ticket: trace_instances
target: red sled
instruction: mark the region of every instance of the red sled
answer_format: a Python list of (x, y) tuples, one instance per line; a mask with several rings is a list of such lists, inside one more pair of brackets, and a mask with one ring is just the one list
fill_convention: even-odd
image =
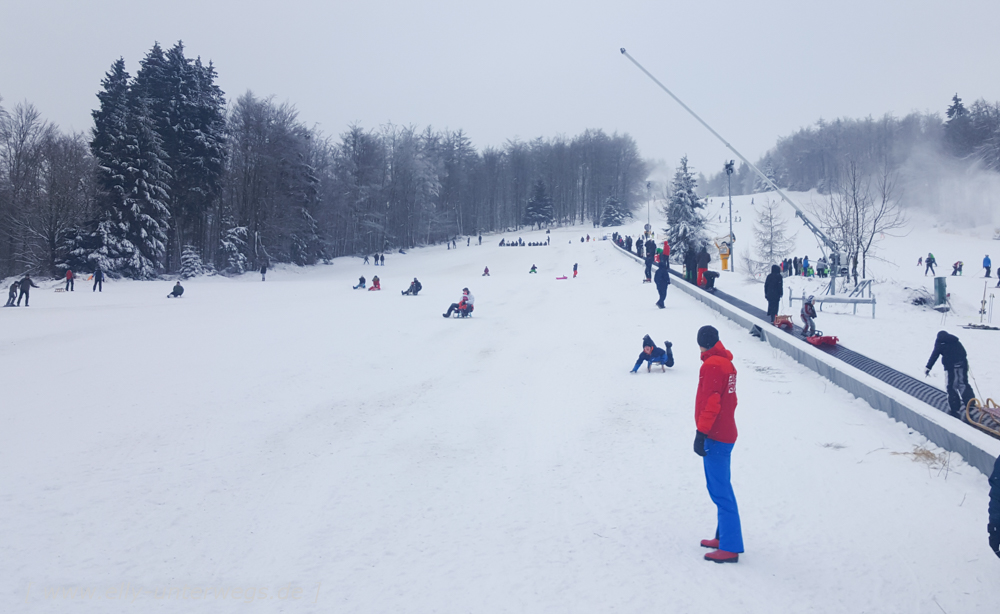
[(783, 330), (789, 331), (789, 332), (793, 331), (794, 326), (791, 317), (786, 315), (777, 315), (774, 320), (773, 325)]
[(806, 341), (817, 347), (824, 345), (835, 345), (839, 342), (839, 338), (835, 336), (812, 336), (806, 338)]

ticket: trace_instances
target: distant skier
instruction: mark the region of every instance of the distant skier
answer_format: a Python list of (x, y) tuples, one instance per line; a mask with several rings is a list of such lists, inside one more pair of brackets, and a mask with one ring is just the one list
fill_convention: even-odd
[(364, 276), (360, 276), (362, 277), (359, 277), (359, 283), (355, 286), (352, 287), (352, 289), (365, 289), (366, 287), (366, 280)]
[(808, 337), (814, 335), (816, 331), (814, 320), (818, 316), (815, 307), (814, 302), (815, 298), (811, 294), (804, 302), (800, 314), (803, 324), (802, 335)]
[(932, 274), (930, 275), (935, 276), (935, 270), (936, 260), (932, 253), (928, 253), (928, 255), (924, 261), (926, 266), (924, 275), (926, 276), (928, 271)]
[(178, 279), (170, 294), (167, 295), (167, 298), (180, 298), (184, 291), (184, 289)]
[(737, 372), (732, 363), (733, 355), (721, 344), (717, 330), (711, 326), (704, 326), (696, 333), (703, 363), (700, 369), (695, 405), (696, 435), (693, 446), (695, 453), (702, 457), (707, 486), (710, 497), (717, 507), (717, 527), (714, 538), (700, 541), (702, 547), (716, 549), (704, 556), (705, 560), (721, 563), (737, 563), (739, 556), (744, 550), (738, 506), (731, 482), (731, 455), (738, 433), (734, 417), (737, 401), (735, 389)]
[(705, 287), (706, 283), (704, 275), (708, 268), (711, 258), (705, 246), (702, 247), (697, 256), (697, 285), (701, 287)]
[(925, 367), (925, 377), (929, 373), (940, 355), (943, 368), (947, 371), (947, 384), (948, 398), (950, 409), (949, 414), (959, 419), (963, 418), (963, 412), (969, 401), (974, 398), (974, 393), (968, 381), (968, 374), (969, 368), (966, 350), (957, 337), (942, 330), (938, 333), (932, 354)]
[(528, 273), (533, 274), (537, 273), (537, 269), (536, 265), (533, 264), (530, 269)]
[(985, 277), (990, 279), (991, 275), (991, 261), (989, 255), (985, 255), (983, 262), (983, 267), (986, 271)]
[(363, 264), (365, 265), (369, 264), (369, 257), (366, 253), (364, 256)]
[(963, 265), (962, 261), (958, 261), (953, 264), (953, 271), (951, 276), (961, 275)]
[(466, 315), (471, 314), (474, 309), (474, 297), (471, 293), (468, 288), (463, 288), (463, 295), (459, 302), (450, 305), (446, 313), (442, 314), (443, 317), (447, 318), (451, 316), (454, 311), (458, 311), (462, 315)]
[(416, 296), (422, 288), (421, 283), (415, 277), (406, 291), (401, 291), (401, 295), (409, 295)]
[(378, 275), (372, 277), (372, 285), (368, 289), (368, 291), (380, 291), (380, 281)]
[(643, 348), (633, 368), (630, 373), (636, 373), (644, 361), (648, 361), (647, 372), (651, 371), (652, 364), (662, 365), (666, 367), (673, 367), (674, 363), (674, 358), (672, 352), (672, 343), (668, 341), (664, 342), (666, 348), (665, 350), (656, 346), (649, 335), (645, 335), (643, 339)]
[(268, 267), (266, 262), (261, 265), (260, 271), (262, 278), (262, 282), (265, 281), (266, 274), (267, 270)]
[(999, 558), (1000, 556), (1000, 457), (998, 457), (989, 480), (991, 486), (988, 513), (988, 525), (989, 543), (990, 547)]
[(95, 270), (92, 276), (94, 281), (94, 285), (92, 291), (97, 291), (102, 292), (103, 290), (104, 272), (99, 265)]
[(573, 268), (573, 278), (575, 278), (577, 277), (578, 269), (578, 264), (576, 263), (574, 263)]
[(666, 308), (664, 302), (666, 297), (668, 288), (670, 283), (669, 272), (669, 268), (666, 263), (662, 262), (661, 261), (654, 276), (654, 280), (657, 290), (660, 299), (655, 303), (658, 308), (662, 309)]
[(772, 265), (770, 274), (765, 278), (764, 291), (765, 298), (768, 304), (767, 310), (767, 314), (772, 325), (778, 312), (779, 302), (783, 295), (783, 280), (779, 265)]
[(65, 278), (66, 280), (66, 286), (65, 291), (74, 291), (74, 282), (75, 276), (72, 270), (67, 269)]
[(29, 273), (25, 273), (24, 277), (21, 280), (19, 285), (20, 293), (17, 300), (17, 306), (20, 306), (21, 299), (24, 298), (25, 302), (25, 307), (27, 307), (30, 299), (30, 287), (38, 288), (31, 278)]
[(484, 269), (483, 275), (481, 276), (490, 276), (490, 274), (488, 266), (487, 265)]

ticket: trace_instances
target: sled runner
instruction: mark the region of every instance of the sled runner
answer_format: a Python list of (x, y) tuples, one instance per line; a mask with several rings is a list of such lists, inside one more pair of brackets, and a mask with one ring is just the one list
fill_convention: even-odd
[(964, 418), (968, 423), (993, 436), (1000, 438), (1000, 407), (994, 402), (992, 398), (988, 398), (984, 406), (978, 399), (972, 398), (967, 405)]

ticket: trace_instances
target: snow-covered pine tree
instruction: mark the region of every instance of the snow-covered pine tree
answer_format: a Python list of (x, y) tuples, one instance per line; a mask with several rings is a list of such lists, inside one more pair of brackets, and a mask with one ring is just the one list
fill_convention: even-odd
[(743, 259), (744, 267), (753, 278), (758, 279), (770, 272), (771, 265), (777, 264), (795, 248), (795, 235), (788, 236), (787, 220), (781, 216), (778, 202), (767, 197), (757, 211), (757, 216), (753, 226), (755, 259), (746, 254)]
[(180, 271), (180, 275), (183, 279), (187, 279), (206, 274), (206, 269), (196, 248), (191, 245), (185, 245), (182, 250)]
[(538, 179), (533, 186), (532, 195), (527, 204), (524, 216), (523, 223), (529, 227), (537, 224), (540, 230), (542, 224), (548, 224), (552, 223), (554, 214), (552, 200), (547, 194), (543, 180)]
[(613, 197), (608, 197), (602, 210), (600, 222), (600, 226), (605, 227), (619, 226), (623, 225), (627, 217), (631, 217), (631, 213), (627, 211), (620, 201)]
[(224, 273), (236, 275), (241, 274), (249, 269), (249, 263), (245, 254), (247, 247), (247, 240), (248, 232), (246, 226), (235, 226), (231, 219), (226, 219), (223, 224), (224, 228), (220, 241), (219, 252), (225, 264)]
[(692, 250), (696, 252), (709, 243), (706, 231), (706, 219), (702, 212), (706, 204), (698, 198), (696, 192), (697, 184), (692, 171), (688, 166), (687, 156), (683, 156), (677, 169), (672, 183), (670, 196), (663, 210), (667, 220), (668, 226), (665, 230), (671, 249), (671, 254), (676, 254), (680, 257)]
[(170, 216), (167, 206), (167, 181), (170, 169), (164, 162), (159, 138), (151, 126), (146, 100), (132, 92), (123, 59), (118, 59), (102, 82), (103, 91), (98, 94), (100, 109), (93, 111), (95, 126), (90, 146), (98, 166), (98, 182), (103, 192), (90, 241), (80, 241), (78, 248), (93, 250), (88, 254), (80, 254), (88, 261), (101, 266), (107, 273), (142, 279), (155, 276), (161, 268)]

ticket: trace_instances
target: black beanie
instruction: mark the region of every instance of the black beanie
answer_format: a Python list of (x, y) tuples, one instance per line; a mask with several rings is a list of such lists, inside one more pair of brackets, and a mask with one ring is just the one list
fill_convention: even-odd
[(645, 335), (643, 339), (643, 347), (656, 347), (655, 344), (649, 335)]
[(700, 348), (710, 349), (716, 345), (719, 341), (719, 335), (717, 329), (709, 325), (707, 325), (700, 328), (697, 334), (697, 342)]

